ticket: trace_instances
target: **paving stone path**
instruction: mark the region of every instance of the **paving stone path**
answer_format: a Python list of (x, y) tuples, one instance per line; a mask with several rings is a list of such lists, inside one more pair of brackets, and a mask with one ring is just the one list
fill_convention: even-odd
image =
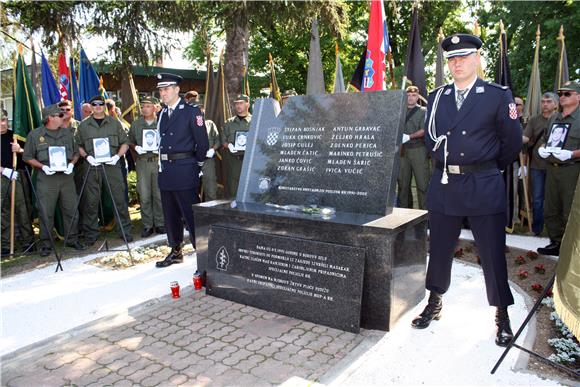
[(1, 386), (100, 386), (109, 385), (122, 386), (139, 385), (143, 386), (174, 385), (201, 386), (263, 386), (281, 384), (293, 376), (315, 382), (355, 348), (370, 332), (362, 330), (358, 335), (298, 320), (208, 296), (189, 287), (182, 291), (182, 298), (175, 300), (165, 296), (156, 303), (139, 308), (121, 323), (97, 324), (89, 326), (66, 338), (45, 343), (42, 347), (20, 353), (2, 362)]

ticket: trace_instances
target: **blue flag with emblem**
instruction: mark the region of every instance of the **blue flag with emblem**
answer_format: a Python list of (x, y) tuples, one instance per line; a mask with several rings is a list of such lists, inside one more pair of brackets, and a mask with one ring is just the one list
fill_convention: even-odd
[(81, 105), (77, 80), (76, 72), (73, 59), (72, 60), (72, 56), (69, 60), (70, 82), (70, 86), (69, 95), (71, 95), (71, 101), (73, 102), (74, 112), (74, 117), (78, 120), (82, 120), (81, 109)]
[(44, 106), (48, 106), (60, 102), (61, 98), (59, 90), (57, 84), (44, 53), (41, 53), (41, 64), (42, 84), (41, 82), (42, 99)]
[(92, 66), (84, 50), (81, 47), (80, 54), (79, 77), (79, 89), (80, 101), (81, 103), (88, 102), (91, 98), (100, 94), (99, 88), (100, 82), (98, 75)]

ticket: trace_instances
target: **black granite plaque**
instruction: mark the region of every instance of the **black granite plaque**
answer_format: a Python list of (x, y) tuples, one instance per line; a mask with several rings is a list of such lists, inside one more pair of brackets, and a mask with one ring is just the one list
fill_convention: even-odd
[(398, 161), (397, 153), (406, 111), (405, 91), (383, 91), (364, 93), (345, 93), (310, 96), (297, 96), (288, 100), (281, 112), (277, 116), (275, 101), (271, 99), (258, 99), (255, 104), (237, 196), (238, 202), (284, 205), (314, 205), (333, 208), (337, 211), (378, 215), (383, 216), (391, 213), (394, 200)]
[(206, 285), (207, 294), (316, 323), (352, 332), (358, 332), (360, 327), (362, 287), (365, 252), (364, 248), (327, 243), (298, 238), (293, 238), (212, 225), (210, 229)]

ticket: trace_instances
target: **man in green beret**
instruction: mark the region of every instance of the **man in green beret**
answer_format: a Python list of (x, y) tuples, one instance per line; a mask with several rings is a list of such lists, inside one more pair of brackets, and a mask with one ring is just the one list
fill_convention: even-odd
[(70, 232), (66, 237), (68, 245), (80, 251), (85, 248), (78, 240), (78, 226), (75, 207), (77, 198), (73, 174), (73, 168), (79, 157), (73, 134), (69, 128), (63, 127), (64, 114), (60, 106), (55, 104), (42, 109), (43, 126), (35, 129), (28, 134), (23, 156), (23, 160), (38, 171), (36, 185), (36, 190), (41, 219), (40, 230), (41, 247), (40, 256), (48, 256), (51, 252), (50, 237), (54, 224), (54, 216), (57, 203), (59, 203), (61, 212), (64, 220), (65, 233)]
[(235, 116), (228, 119), (225, 123), (221, 141), (223, 145), (226, 164), (226, 197), (235, 199), (237, 192), (243, 161), (245, 149), (245, 144), (244, 140), (250, 128), (251, 118), (249, 111), (249, 97), (243, 94), (239, 94), (234, 101)]
[(158, 144), (159, 134), (157, 128), (157, 117), (155, 113), (155, 105), (158, 101), (152, 97), (144, 97), (141, 101), (141, 111), (142, 115), (132, 123), (129, 132), (129, 145), (136, 154), (136, 159), (135, 166), (137, 174), (137, 190), (139, 194), (141, 210), (141, 216), (143, 227), (141, 237), (147, 237), (151, 235), (155, 232), (159, 234), (165, 234), (165, 228), (163, 212), (160, 193), (158, 185)]
[[(117, 231), (120, 238), (130, 242), (134, 239), (131, 234), (131, 223), (124, 191), (126, 181), (123, 177), (119, 161), (129, 148), (129, 142), (128, 137), (119, 120), (105, 114), (105, 99), (101, 96), (92, 97), (90, 102), (93, 110), (93, 115), (82, 121), (77, 131), (76, 140), (81, 157), (85, 157), (84, 168), (84, 174), (88, 174), (81, 202), (81, 207), (83, 215), (81, 227), (87, 246), (95, 243), (99, 235), (98, 221), (99, 217), (98, 211), (99, 207), (101, 192), (105, 183), (105, 172), (112, 191), (112, 198), (120, 216), (117, 220)], [(108, 155), (104, 155), (95, 147), (104, 142), (108, 142)], [(119, 219), (122, 225), (122, 231), (119, 225)]]

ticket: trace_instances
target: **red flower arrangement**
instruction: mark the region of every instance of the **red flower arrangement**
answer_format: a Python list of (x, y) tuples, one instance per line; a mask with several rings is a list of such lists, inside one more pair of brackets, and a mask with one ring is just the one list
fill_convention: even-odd
[(546, 294), (547, 297), (553, 297), (553, 291), (552, 289), (554, 288), (550, 288), (550, 290), (549, 288)]
[(541, 292), (543, 290), (543, 286), (541, 284), (537, 283), (536, 283), (532, 285), (531, 284), (531, 289), (537, 292)]
[(530, 250), (526, 253), (526, 257), (532, 260), (534, 260), (538, 258), (538, 253), (535, 252)]
[(540, 274), (545, 274), (545, 268), (543, 264), (539, 264), (535, 266), (535, 271)]
[(464, 254), (463, 250), (464, 249), (460, 248), (459, 249), (455, 251), (454, 256), (454, 257), (459, 258), (463, 256)]
[(528, 271), (522, 269), (522, 270), (519, 271), (518, 275), (520, 279), (524, 279), (528, 277)]
[(521, 255), (516, 258), (515, 257), (515, 262), (517, 265), (521, 265), (525, 263), (526, 262), (524, 256)]

